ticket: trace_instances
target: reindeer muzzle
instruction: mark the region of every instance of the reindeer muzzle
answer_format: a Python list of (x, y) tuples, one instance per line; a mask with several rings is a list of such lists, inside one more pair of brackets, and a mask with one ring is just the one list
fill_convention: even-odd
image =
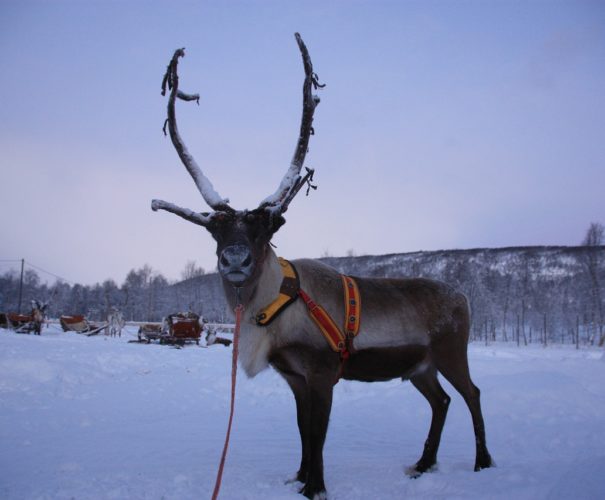
[(232, 284), (237, 286), (242, 285), (250, 278), (253, 272), (253, 261), (251, 253), (247, 246), (241, 244), (237, 244), (226, 247), (221, 253), (219, 259), (218, 268), (221, 275)]

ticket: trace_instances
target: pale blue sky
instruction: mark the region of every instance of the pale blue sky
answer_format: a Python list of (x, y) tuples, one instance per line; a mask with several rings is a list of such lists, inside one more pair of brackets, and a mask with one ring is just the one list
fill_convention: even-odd
[(451, 248), (578, 244), (590, 221), (605, 221), (605, 3), (576, 1), (434, 2), (359, 1), (37, 2), (3, 0), (0, 4), (0, 96), (0, 171), (2, 175), (0, 259), (24, 258), (70, 280), (91, 283), (111, 277), (121, 284), (128, 270), (147, 263), (169, 278), (177, 278), (188, 259), (208, 269), (215, 268), (214, 242), (205, 231), (170, 214), (150, 211), (150, 199), (159, 198), (199, 211), (207, 209), (162, 129), (166, 103), (159, 93), (162, 76), (174, 49), (184, 46), (188, 52), (180, 67), (182, 89), (202, 94), (201, 105), (178, 103), (179, 126), (189, 148), (220, 194), (229, 197), (236, 208), (253, 208), (276, 188), (291, 159), (300, 118), (303, 69), (293, 33), (299, 30), (308, 46), (318, 75), (328, 85), (322, 92), (306, 164), (315, 168), (319, 190), (292, 202), (285, 225), (275, 237), (279, 255), (290, 258), (346, 254), (374, 254)]

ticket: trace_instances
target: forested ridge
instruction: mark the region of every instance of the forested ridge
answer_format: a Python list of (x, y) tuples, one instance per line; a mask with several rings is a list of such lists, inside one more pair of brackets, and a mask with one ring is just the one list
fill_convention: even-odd
[[(344, 273), (356, 276), (393, 277), (424, 277), (442, 280), (460, 289), (468, 298), (473, 313), (473, 337), (524, 342), (533, 341), (598, 342), (603, 340), (604, 326), (605, 245), (587, 246), (512, 247), (508, 248), (429, 251), (373, 256), (325, 257), (320, 260)], [(53, 284), (42, 283), (37, 273), (29, 268), (25, 273), (22, 294), (22, 309), (27, 311), (31, 298), (49, 302), (49, 317), (56, 317), (62, 314), (85, 314), (94, 320), (104, 319), (111, 306), (122, 310), (127, 320), (158, 321), (171, 312), (189, 310), (199, 313), (214, 321), (231, 321), (224, 299), (220, 279), (216, 273), (204, 274), (202, 270), (189, 264), (188, 279), (172, 283), (148, 266), (132, 270), (121, 286), (110, 280), (90, 286), (57, 282)], [(0, 276), (0, 312), (16, 311), (20, 277), (18, 272), (12, 271)]]

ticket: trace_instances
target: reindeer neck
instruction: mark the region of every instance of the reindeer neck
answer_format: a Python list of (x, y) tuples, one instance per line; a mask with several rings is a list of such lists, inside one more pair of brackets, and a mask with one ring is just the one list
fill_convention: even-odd
[[(263, 261), (258, 263), (253, 279), (239, 290), (240, 298), (241, 302), (246, 309), (256, 309), (262, 307), (273, 300), (278, 294), (282, 279), (282, 274), (278, 259), (270, 245)], [(223, 286), (226, 298), (230, 308), (234, 309), (237, 304), (236, 288), (223, 278)]]

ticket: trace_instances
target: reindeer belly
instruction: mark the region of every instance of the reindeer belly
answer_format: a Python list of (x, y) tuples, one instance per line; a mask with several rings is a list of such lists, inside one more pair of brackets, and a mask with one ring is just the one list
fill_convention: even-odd
[(342, 378), (349, 380), (356, 380), (368, 382), (383, 381), (399, 378), (408, 378), (416, 371), (422, 368), (422, 363), (427, 360), (428, 346), (424, 345), (405, 345), (407, 346), (362, 349), (351, 355), (344, 365)]

